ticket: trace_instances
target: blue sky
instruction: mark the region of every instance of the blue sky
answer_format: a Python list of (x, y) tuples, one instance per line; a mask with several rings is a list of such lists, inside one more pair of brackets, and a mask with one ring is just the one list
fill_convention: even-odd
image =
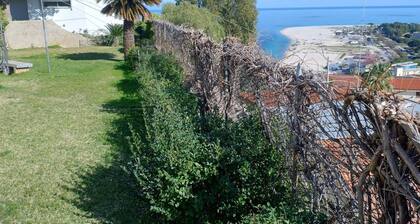
[(420, 0), (257, 0), (258, 8), (271, 8), (275, 7), (279, 8), (286, 7), (327, 7), (334, 6), (338, 7), (343, 6), (364, 6), (362, 5), (371, 6), (384, 6), (407, 5), (420, 5)]
[[(365, 5), (370, 6), (384, 6), (407, 5), (420, 5), (420, 0), (257, 0), (257, 8), (270, 8), (305, 7), (320, 7), (339, 6), (337, 7), (344, 6), (361, 6)], [(174, 0), (163, 0), (164, 3), (170, 2), (174, 2)], [(153, 9), (157, 9), (154, 6)]]

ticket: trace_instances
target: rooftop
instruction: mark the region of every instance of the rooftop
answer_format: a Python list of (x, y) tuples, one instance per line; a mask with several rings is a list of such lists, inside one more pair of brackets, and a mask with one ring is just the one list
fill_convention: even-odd
[(392, 67), (409, 66), (416, 66), (419, 64), (411, 61), (407, 61), (409, 62), (405, 62), (393, 64), (392, 63)]
[[(395, 77), (390, 80), (391, 84), (396, 91), (411, 91), (415, 90), (420, 91), (420, 77), (417, 77), (414, 76), (410, 77)], [(335, 84), (333, 85), (337, 88), (350, 90), (351, 89), (357, 88), (362, 82), (362, 78), (360, 76), (344, 75), (330, 75), (330, 80)]]
[[(329, 78), (333, 86), (332, 90), (335, 93), (338, 100), (342, 99), (354, 89), (361, 85), (362, 81), (362, 77), (355, 75), (330, 75)], [(280, 105), (288, 103), (290, 99), (281, 91), (266, 90), (261, 92), (260, 98), (262, 103), (264, 103), (269, 109), (278, 107)], [(420, 91), (420, 77), (396, 77), (391, 79), (391, 84), (395, 91)], [(241, 92), (240, 97), (246, 102), (250, 102), (255, 103), (257, 99), (253, 93), (247, 92)], [(320, 102), (321, 98), (317, 93), (311, 93), (308, 99), (310, 104), (314, 104)]]

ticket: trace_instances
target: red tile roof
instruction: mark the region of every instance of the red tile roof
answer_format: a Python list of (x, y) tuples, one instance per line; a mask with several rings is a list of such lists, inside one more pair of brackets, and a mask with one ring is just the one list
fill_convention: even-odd
[(352, 75), (331, 75), (330, 74), (329, 79), (333, 84), (335, 87), (339, 88), (354, 89), (361, 85), (362, 81), (362, 79), (360, 76)]
[(420, 91), (420, 78), (418, 77), (398, 77), (391, 80), (391, 83), (394, 89), (395, 90), (399, 91), (404, 90), (402, 91), (412, 90), (416, 90)]
[[(391, 79), (391, 84), (396, 91), (420, 90), (420, 77), (396, 77)], [(359, 76), (347, 75), (330, 75), (330, 81), (332, 81), (335, 87), (342, 89), (353, 89), (357, 87), (357, 86), (361, 84), (362, 80)]]
[[(338, 100), (343, 99), (347, 95), (354, 89), (361, 85), (363, 79), (359, 76), (347, 75), (330, 75), (329, 79), (332, 84), (333, 90), (335, 93)], [(266, 90), (261, 92), (261, 99), (265, 105), (269, 108), (274, 108), (280, 105), (288, 103), (290, 99), (281, 91)], [(399, 91), (418, 90), (420, 93), (420, 77), (396, 77), (391, 80), (391, 84), (395, 91)], [(253, 93), (247, 92), (241, 92), (240, 97), (246, 102), (255, 103), (256, 99)], [(316, 93), (312, 93), (308, 99), (310, 101), (306, 103), (313, 104), (318, 102), (321, 100), (319, 95)]]

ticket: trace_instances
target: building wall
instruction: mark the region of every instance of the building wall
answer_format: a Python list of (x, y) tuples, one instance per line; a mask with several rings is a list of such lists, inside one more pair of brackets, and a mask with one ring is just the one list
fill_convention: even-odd
[[(7, 39), (8, 48), (13, 49), (31, 48), (35, 48), (44, 47), (44, 35), (42, 27), (42, 22), (39, 20), (30, 20), (28, 21), (11, 21), (8, 25), (5, 33), (6, 41)], [(46, 21), (45, 25), (48, 31), (47, 33), (48, 37), (48, 46), (57, 45), (65, 48), (69, 47), (70, 48), (80, 47), (88, 45), (88, 40), (79, 34), (72, 33), (65, 30), (52, 21)]]
[(420, 75), (420, 68), (410, 68), (398, 67), (394, 67), (392, 71), (394, 76), (405, 76)]
[[(396, 95), (398, 95), (406, 99), (414, 100), (418, 99), (417, 98), (416, 92), (418, 91), (404, 91), (406, 92), (401, 92)], [(398, 93), (398, 90), (397, 91)], [(419, 91), (420, 93), (420, 90)]]
[[(86, 31), (91, 34), (96, 34), (100, 33), (102, 29), (105, 29), (106, 24), (111, 23), (122, 23), (122, 21), (109, 16), (104, 15), (99, 11), (105, 6), (101, 3), (97, 3), (96, 0), (71, 0), (71, 7), (46, 8), (45, 11), (47, 15), (47, 19), (52, 20), (60, 26), (66, 30), (70, 32), (82, 33)], [(37, 20), (41, 19), (40, 8), (40, 4), (39, 0), (28, 0), (28, 12), (30, 20)]]

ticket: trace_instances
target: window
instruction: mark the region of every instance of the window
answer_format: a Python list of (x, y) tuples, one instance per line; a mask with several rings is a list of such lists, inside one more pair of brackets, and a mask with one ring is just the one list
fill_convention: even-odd
[(71, 0), (43, 0), (43, 6), (46, 8), (71, 8)]

